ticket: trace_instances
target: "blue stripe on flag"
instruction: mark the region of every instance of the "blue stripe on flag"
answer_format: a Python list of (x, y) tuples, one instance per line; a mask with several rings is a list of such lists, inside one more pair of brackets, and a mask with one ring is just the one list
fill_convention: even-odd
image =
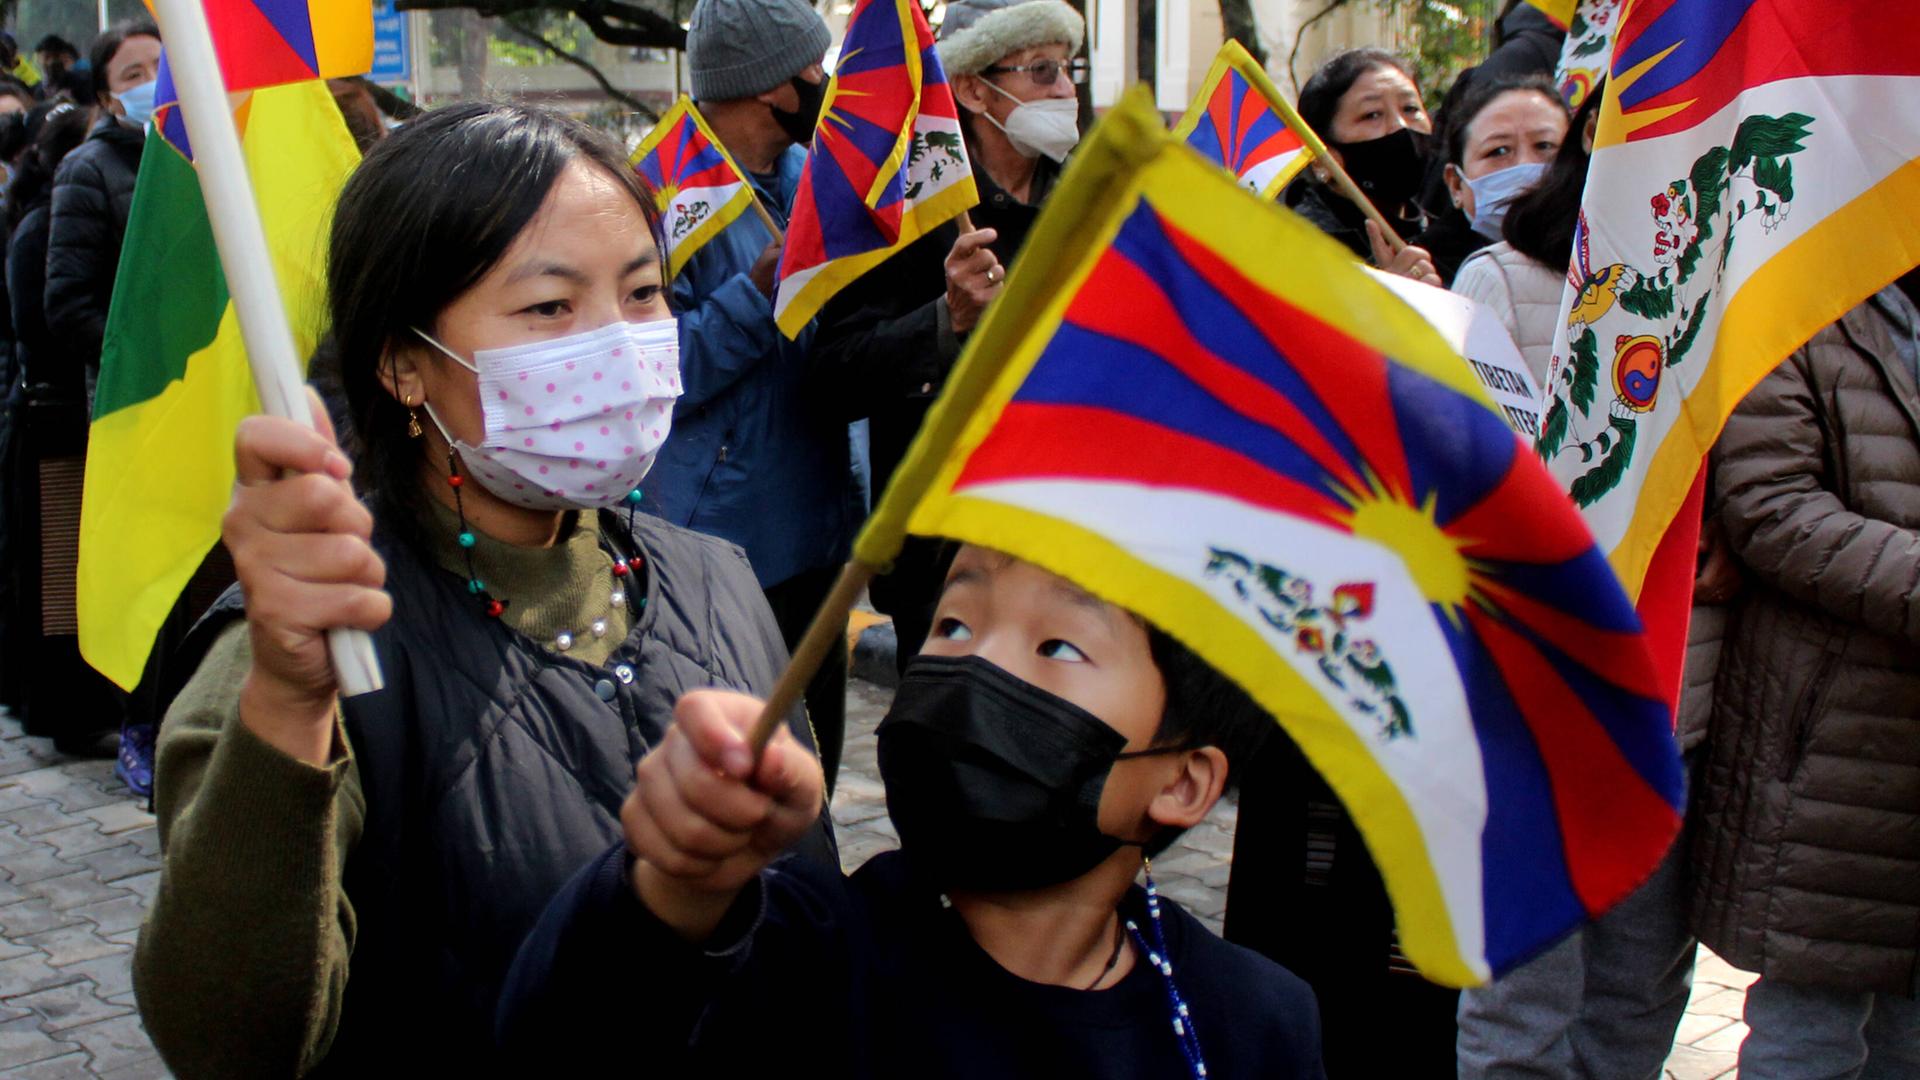
[(1622, 596), (1617, 602), (1602, 604), (1597, 600), (1613, 572), (1605, 557), (1596, 546), (1591, 545), (1572, 559), (1556, 563), (1527, 563), (1475, 557), (1474, 562), (1483, 575), (1537, 602), (1565, 612), (1579, 612), (1582, 621), (1601, 630), (1625, 634), (1637, 633), (1642, 629), (1638, 615)]
[(1527, 958), (1587, 914), (1572, 888), (1547, 771), (1529, 729), (1504, 684), (1495, 663), (1472, 631), (1435, 605), (1434, 620), (1448, 642), (1465, 689), (1481, 757), (1489, 810), (1480, 849), (1487, 962), (1495, 972)]
[[(1319, 463), (1280, 432), (1237, 413), (1150, 350), (1064, 323), (1013, 398), (1024, 403), (1091, 406), (1147, 421), (1189, 437), (1202, 440), (1252, 460), (1269, 469), (1332, 495), (1335, 487)], [(1195, 476), (1194, 490), (1206, 490), (1206, 476)]]
[(1276, 390), (1291, 403), (1356, 472), (1363, 463), (1359, 453), (1339, 423), (1292, 364), (1246, 316), (1239, 307), (1181, 259), (1151, 206), (1144, 201), (1125, 223), (1113, 242), (1114, 251), (1138, 268), (1162, 291), (1190, 334), (1215, 357)]
[(1388, 392), (1413, 488), (1411, 502), (1422, 507), (1430, 494), (1436, 497), (1436, 520), (1443, 528), (1483, 500), (1508, 474), (1519, 445), (1512, 430), (1488, 408), (1422, 374), (1397, 364), (1388, 364)]
[(1548, 660), (1568, 686), (1588, 708), (1637, 777), (1678, 812), (1684, 811), (1684, 795), (1679, 758), (1674, 754), (1670, 713), (1664, 704), (1632, 694), (1602, 680), (1567, 654), (1523, 625), (1513, 624)]

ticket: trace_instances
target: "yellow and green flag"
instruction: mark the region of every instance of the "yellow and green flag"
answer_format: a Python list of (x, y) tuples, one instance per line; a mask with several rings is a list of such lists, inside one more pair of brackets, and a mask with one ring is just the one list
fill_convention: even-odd
[[(232, 442), (237, 423), (261, 408), (194, 166), (155, 126), (148, 131), (106, 329), (86, 466), (76, 588), (80, 645), (88, 662), (124, 688), (138, 683), (158, 630), (196, 568), (216, 541), (234, 477)], [(325, 238), (338, 192), (359, 156), (324, 81), (310, 81), (253, 91), (234, 114), (288, 315), (301, 356), (310, 355), (325, 321)]]

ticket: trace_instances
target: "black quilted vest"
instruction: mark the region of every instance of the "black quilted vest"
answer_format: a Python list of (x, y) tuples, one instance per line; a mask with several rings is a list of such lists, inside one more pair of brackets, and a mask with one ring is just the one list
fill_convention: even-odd
[[(364, 834), (347, 862), (344, 883), (358, 931), (336, 1039), (317, 1075), (367, 1075), (415, 1065), (442, 1075), (489, 1075), (494, 1000), (519, 944), (551, 896), (569, 876), (621, 839), (617, 810), (633, 784), (634, 766), (669, 725), (674, 701), (686, 691), (715, 685), (766, 695), (786, 661), (786, 651), (752, 570), (737, 547), (641, 516), (631, 535), (616, 515), (604, 514), (603, 533), (612, 542), (635, 544), (647, 562), (646, 605), (625, 642), (599, 667), (551, 652), (480, 610), (460, 579), (393, 542), (375, 541), (387, 564), (395, 617), (374, 636), (386, 689), (344, 702), (345, 722), (367, 803)], [(194, 632), (208, 639), (242, 610), (232, 594)], [(826, 820), (805, 845), (813, 855), (833, 862), (831, 835)], [(806, 746), (814, 743), (798, 709), (789, 723)]]

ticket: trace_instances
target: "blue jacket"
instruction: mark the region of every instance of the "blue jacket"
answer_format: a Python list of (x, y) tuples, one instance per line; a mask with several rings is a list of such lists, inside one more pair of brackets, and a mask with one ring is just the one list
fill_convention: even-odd
[[(671, 286), (680, 328), (683, 395), (676, 405), (673, 428), (645, 485), (647, 508), (675, 524), (730, 540), (745, 549), (763, 588), (777, 584), (801, 572), (844, 562), (855, 525), (847, 422), (830, 410), (810, 407), (801, 389), (811, 328), (791, 343), (776, 329), (771, 302), (752, 284), (747, 272), (772, 238), (756, 213), (745, 213), (697, 252)], [(750, 179), (770, 213), (784, 227), (805, 159), (805, 148), (794, 145), (779, 160), (775, 177)]]

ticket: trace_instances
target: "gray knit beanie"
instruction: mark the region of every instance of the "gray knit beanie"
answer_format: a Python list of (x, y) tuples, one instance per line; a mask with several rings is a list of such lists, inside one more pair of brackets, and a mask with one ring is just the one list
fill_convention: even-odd
[(821, 62), (832, 39), (825, 21), (806, 0), (698, 0), (691, 16), (686, 45), (693, 97), (704, 102), (752, 97), (788, 82), (809, 66)]
[(1061, 44), (1068, 46), (1070, 55), (1077, 54), (1084, 40), (1085, 24), (1083, 17), (1062, 0), (949, 0), (938, 37), (938, 52), (946, 75), (976, 74), (1015, 52), (1040, 45)]

